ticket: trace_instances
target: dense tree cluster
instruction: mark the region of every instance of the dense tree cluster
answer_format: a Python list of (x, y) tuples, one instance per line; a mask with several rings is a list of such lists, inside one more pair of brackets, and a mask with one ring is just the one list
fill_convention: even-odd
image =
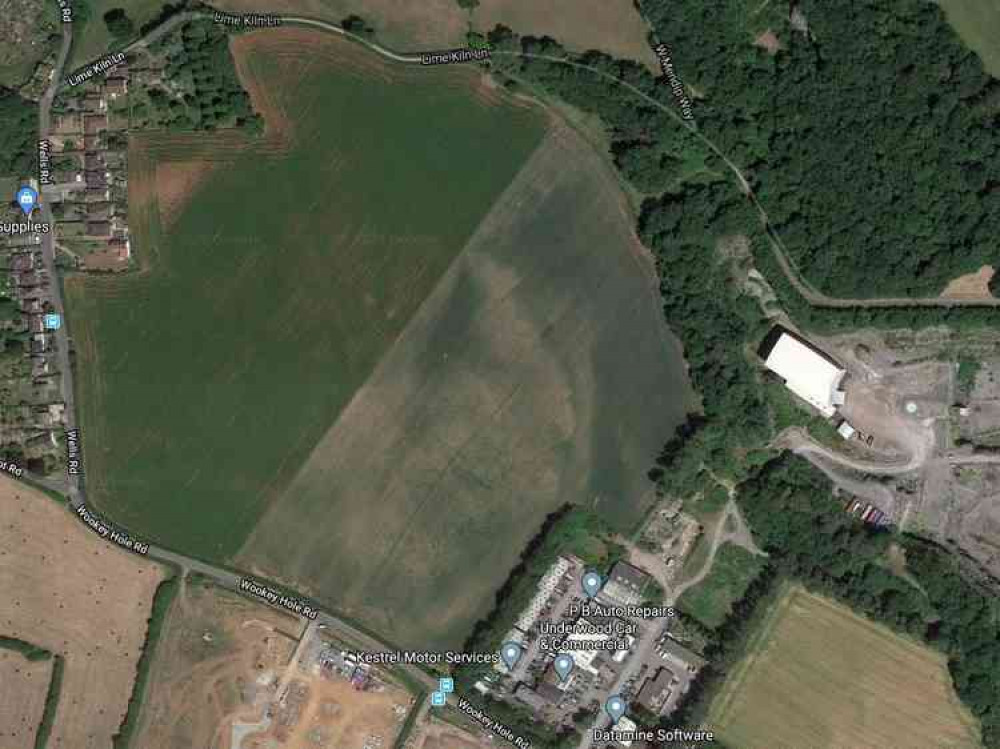
[(175, 88), (185, 92), (181, 97), (157, 88), (152, 88), (148, 91), (150, 104), (157, 113), (157, 120), (170, 129), (189, 130), (212, 130), (224, 127), (259, 126), (259, 116), (254, 113), (248, 94), (244, 91), (236, 73), (223, 28), (207, 20), (195, 20), (183, 24), (172, 39), (163, 43), (168, 57), (164, 78), (172, 81)]
[(886, 552), (893, 539), (890, 534), (859, 522), (832, 499), (829, 481), (808, 463), (792, 456), (770, 462), (740, 487), (740, 504), (760, 546), (771, 555), (771, 561), (787, 575), (803, 582), (812, 590), (848, 601), (855, 609), (917, 637), (926, 637), (938, 616), (919, 588), (890, 571), (885, 564)]
[[(15, 92), (0, 87), (0, 176), (28, 176), (34, 174), (36, 135), (38, 126), (37, 121), (37, 104), (24, 99)], [(5, 196), (8, 200), (14, 196)]]
[(129, 40), (135, 34), (135, 28), (134, 24), (123, 8), (115, 8), (104, 13), (103, 18), (105, 24), (110, 34), (116, 42), (121, 42)]
[[(700, 95), (695, 105), (698, 127), (751, 174), (770, 217), (807, 279), (832, 296), (937, 295), (949, 279), (994, 260), (1000, 224), (1000, 83), (986, 75), (978, 58), (961, 44), (936, 4), (907, 0), (889, 5), (872, 0), (844, 5), (810, 1), (799, 3), (797, 26), (777, 9), (755, 17), (746, 4), (735, 0), (707, 4), (694, 0), (647, 0), (643, 7), (671, 47), (680, 78)], [(773, 55), (749, 41), (765, 29), (773, 31), (783, 47)]]

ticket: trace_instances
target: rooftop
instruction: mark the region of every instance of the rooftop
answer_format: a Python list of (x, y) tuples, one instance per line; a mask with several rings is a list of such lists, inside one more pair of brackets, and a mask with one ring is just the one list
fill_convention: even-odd
[(828, 418), (836, 413), (834, 398), (846, 371), (826, 355), (788, 331), (777, 327), (768, 338), (761, 353), (768, 369), (774, 372), (784, 380), (786, 386), (797, 396), (811, 405)]

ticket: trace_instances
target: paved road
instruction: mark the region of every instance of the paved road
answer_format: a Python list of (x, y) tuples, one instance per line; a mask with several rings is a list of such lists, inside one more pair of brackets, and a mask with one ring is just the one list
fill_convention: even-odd
[[(44, 268), (48, 278), (48, 299), (53, 309), (63, 319), (63, 324), (53, 332), (56, 364), (59, 374), (61, 396), (65, 404), (65, 422), (67, 430), (75, 429), (76, 425), (75, 393), (70, 355), (70, 342), (68, 336), (61, 286), (56, 265), (55, 234), (55, 221), (47, 200), (42, 197), (39, 208), (40, 220), (51, 225), (52, 231), (41, 235), (41, 250)], [(39, 103), (39, 140), (48, 140), (50, 133), (52, 104), (61, 82), (63, 72), (72, 43), (72, 24), (61, 24), (63, 32), (62, 41), (50, 82)], [(79, 476), (69, 476), (64, 489), (72, 501), (80, 501), (81, 491)]]
[(873, 461), (853, 458), (826, 447), (816, 442), (805, 429), (798, 427), (788, 428), (772, 442), (772, 446), (786, 448), (798, 455), (819, 455), (840, 466), (873, 475), (896, 475), (911, 472), (923, 466), (932, 457), (933, 445), (922, 443), (915, 445), (915, 449), (909, 458), (904, 461)]

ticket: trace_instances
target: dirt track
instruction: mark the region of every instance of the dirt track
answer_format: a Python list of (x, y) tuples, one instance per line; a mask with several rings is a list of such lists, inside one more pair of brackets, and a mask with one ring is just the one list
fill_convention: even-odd
[(122, 720), (132, 689), (136, 666), (145, 639), (147, 618), (154, 591), (164, 575), (161, 568), (98, 538), (53, 499), (3, 476), (0, 480), (0, 589), (4, 594), (4, 605), (0, 614), (0, 633), (31, 642), (66, 657), (61, 699), (47, 749), (107, 749)]

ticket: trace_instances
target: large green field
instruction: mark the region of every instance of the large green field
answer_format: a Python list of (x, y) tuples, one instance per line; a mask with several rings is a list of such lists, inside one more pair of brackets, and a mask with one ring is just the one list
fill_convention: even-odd
[(139, 533), (198, 556), (225, 559), (238, 551), (271, 499), (277, 497), (393, 342), (541, 138), (546, 126), (539, 112), (484, 87), (476, 70), (390, 67), (366, 51), (320, 32), (287, 29), (240, 36), (234, 44), (239, 66), (269, 124), (269, 135), (254, 142), (237, 135), (153, 135), (134, 140), (130, 152), (130, 221), (143, 270), (121, 277), (74, 277), (67, 281), (68, 317), (77, 352), (83, 446), (89, 494), (99, 508)]
[(941, 0), (940, 4), (944, 11), (949, 22), (969, 47), (979, 55), (985, 68), (995, 77), (1000, 78), (1000, 0)]
[(381, 631), (406, 648), (460, 648), (477, 620), (494, 607), (495, 597), (547, 515), (568, 502), (594, 508), (616, 531), (629, 533), (656, 497), (647, 475), (651, 463), (682, 417), (689, 392), (681, 354), (663, 319), (651, 264), (634, 237), (618, 184), (597, 153), (565, 127), (556, 127), (504, 194), (401, 337), (260, 524), (238, 558), (240, 565), (285, 579)]

